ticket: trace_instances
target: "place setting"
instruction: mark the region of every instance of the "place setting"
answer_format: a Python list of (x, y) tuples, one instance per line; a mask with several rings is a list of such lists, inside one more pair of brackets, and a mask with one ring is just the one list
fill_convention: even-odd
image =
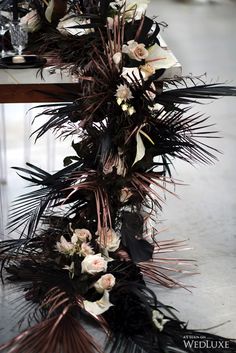
[(22, 22), (18, 17), (15, 12), (11, 13), (11, 11), (1, 11), (0, 16), (0, 32), (1, 40), (0, 63), (0, 69), (17, 69), (36, 68), (44, 66), (47, 61), (46, 59), (38, 55), (32, 54), (27, 51), (28, 39), (28, 28), (27, 24)]

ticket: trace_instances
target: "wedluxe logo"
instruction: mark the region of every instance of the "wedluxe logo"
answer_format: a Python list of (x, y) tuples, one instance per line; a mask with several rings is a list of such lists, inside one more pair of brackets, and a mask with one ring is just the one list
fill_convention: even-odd
[(188, 336), (184, 336), (183, 339), (184, 347), (190, 349), (199, 350), (203, 349), (214, 350), (224, 349), (225, 350), (230, 349), (230, 340), (224, 339), (225, 340), (215, 339), (214, 338), (201, 335), (202, 336), (189, 335)]

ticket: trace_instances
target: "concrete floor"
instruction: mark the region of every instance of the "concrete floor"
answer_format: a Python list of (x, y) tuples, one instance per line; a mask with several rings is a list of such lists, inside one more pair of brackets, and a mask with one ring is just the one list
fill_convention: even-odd
[[(224, 153), (219, 156), (219, 160), (214, 166), (203, 166), (199, 165), (192, 167), (176, 160), (176, 178), (182, 180), (189, 185), (176, 188), (181, 200), (168, 196), (161, 219), (163, 219), (163, 227), (169, 227), (168, 231), (162, 234), (161, 238), (189, 239), (189, 244), (195, 248), (182, 256), (197, 259), (199, 275), (181, 278), (184, 283), (195, 286), (190, 293), (183, 289), (169, 290), (158, 286), (155, 290), (160, 300), (177, 308), (180, 312), (180, 318), (189, 322), (189, 326), (200, 329), (204, 329), (227, 322), (222, 326), (215, 328), (212, 332), (226, 336), (236, 338), (236, 323), (235, 319), (236, 309), (236, 202), (236, 168), (235, 159), (236, 137), (236, 99), (227, 98), (196, 108), (212, 116), (211, 121), (217, 123), (217, 128), (223, 138), (211, 143)], [(149, 14), (156, 14), (159, 21), (166, 21), (169, 25), (162, 35), (183, 66), (185, 74), (201, 75), (207, 72), (207, 81), (227, 82), (236, 85), (236, 43), (235, 39), (236, 27), (236, 4), (229, 1), (215, 4), (183, 1), (153, 0), (149, 8)], [(23, 160), (23, 145), (18, 127), (17, 112), (24, 107), (8, 106), (8, 165), (20, 165)], [(0, 299), (0, 310), (1, 314), (0, 329), (0, 344), (13, 334), (10, 329), (10, 314), (14, 313), (16, 304), (9, 304), (9, 298), (3, 290)], [(9, 170), (9, 182), (7, 188), (7, 195), (10, 200), (22, 191), (23, 183)], [(45, 141), (31, 149), (31, 160), (45, 167)], [(60, 161), (66, 153), (64, 145), (56, 146), (57, 161), (54, 167), (61, 167)]]

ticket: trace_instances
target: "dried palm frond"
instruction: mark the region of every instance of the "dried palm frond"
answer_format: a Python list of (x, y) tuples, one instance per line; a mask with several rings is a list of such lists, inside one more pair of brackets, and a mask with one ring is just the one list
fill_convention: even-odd
[(143, 274), (147, 279), (151, 280), (151, 283), (159, 283), (167, 287), (171, 288), (176, 287), (181, 287), (187, 289), (190, 287), (178, 280), (169, 275), (172, 273), (186, 274), (190, 275), (197, 274), (196, 270), (193, 267), (193, 263), (196, 267), (196, 261), (180, 257), (175, 257), (165, 256), (164, 258), (162, 254), (188, 250), (192, 248), (186, 246), (186, 241), (166, 240), (164, 241), (155, 241), (155, 246), (152, 259), (148, 261), (138, 263), (138, 266), (141, 270)]
[(8, 352), (15, 353), (56, 353), (54, 352), (73, 353), (77, 352), (84, 353), (102, 353), (102, 351), (89, 333), (85, 329), (78, 320), (70, 314), (69, 309), (63, 311), (61, 314), (47, 319), (23, 332), (13, 339), (5, 344), (0, 346), (0, 351), (3, 352), (8, 348)]

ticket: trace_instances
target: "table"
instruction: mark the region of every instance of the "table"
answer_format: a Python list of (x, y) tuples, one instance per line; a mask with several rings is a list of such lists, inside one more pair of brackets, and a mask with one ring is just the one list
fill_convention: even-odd
[(42, 78), (38, 69), (0, 69), (0, 103), (37, 103), (61, 101), (59, 98), (57, 99), (49, 94), (55, 94), (62, 95), (64, 88), (75, 89), (75, 83), (69, 72), (62, 72), (58, 69), (52, 71), (52, 67), (46, 67), (43, 71), (43, 78)]
[[(43, 71), (43, 81), (40, 75), (39, 69), (0, 69), (0, 103), (37, 103), (65, 101), (65, 99), (56, 98), (49, 95), (52, 94), (63, 95), (64, 89), (67, 88), (71, 90), (76, 90), (76, 83), (72, 76), (68, 72), (64, 71), (63, 72), (58, 69), (52, 71), (52, 67), (46, 67)], [(182, 69), (181, 65), (175, 57), (161, 36), (159, 36), (160, 46), (171, 54), (176, 62), (174, 66), (166, 70), (160, 81), (180, 77), (182, 73)]]

